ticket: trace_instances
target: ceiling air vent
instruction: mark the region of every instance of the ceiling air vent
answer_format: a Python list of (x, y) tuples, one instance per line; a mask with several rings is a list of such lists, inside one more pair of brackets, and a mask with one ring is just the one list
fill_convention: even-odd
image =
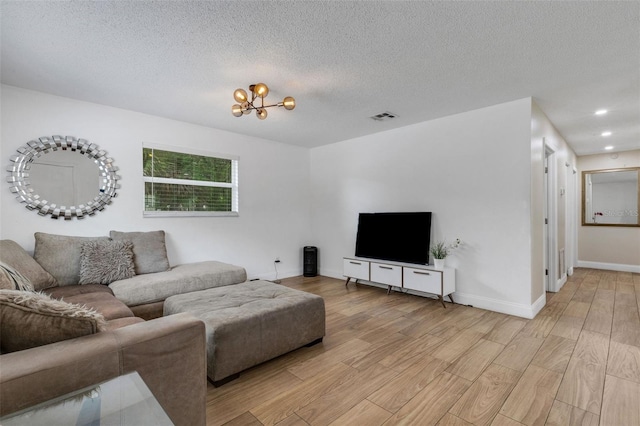
[(370, 117), (372, 119), (376, 121), (387, 121), (397, 117), (397, 115), (393, 113), (388, 112), (384, 112)]

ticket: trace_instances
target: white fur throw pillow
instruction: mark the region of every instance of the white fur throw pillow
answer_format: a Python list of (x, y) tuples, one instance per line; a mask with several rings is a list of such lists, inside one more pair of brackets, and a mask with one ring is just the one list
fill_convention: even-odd
[(135, 270), (133, 250), (133, 243), (128, 241), (95, 240), (85, 242), (81, 245), (80, 264), (80, 275), (79, 284), (109, 284), (115, 281), (128, 278), (135, 276)]
[(103, 316), (94, 310), (86, 307), (54, 299), (45, 294), (15, 290), (0, 290), (0, 321), (2, 325), (0, 329), (0, 341), (2, 353), (18, 351), (95, 333), (106, 329), (106, 322)]

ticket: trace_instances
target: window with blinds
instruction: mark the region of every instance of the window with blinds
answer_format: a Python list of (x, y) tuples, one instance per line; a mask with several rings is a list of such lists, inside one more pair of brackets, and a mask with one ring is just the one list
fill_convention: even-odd
[(144, 216), (238, 216), (238, 157), (192, 151), (181, 148), (169, 148), (144, 144), (143, 149), (143, 177), (145, 189), (144, 200)]

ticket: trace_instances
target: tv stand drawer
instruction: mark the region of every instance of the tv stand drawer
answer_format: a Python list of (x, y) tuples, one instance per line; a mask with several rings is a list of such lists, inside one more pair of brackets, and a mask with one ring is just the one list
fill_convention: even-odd
[(428, 293), (440, 295), (442, 292), (442, 272), (437, 271), (411, 268), (405, 268), (404, 273), (405, 274), (404, 281), (404, 287), (406, 288)]
[(369, 274), (370, 268), (370, 262), (356, 259), (343, 258), (343, 275), (350, 278), (356, 279), (369, 280), (371, 275)]
[(387, 264), (371, 262), (371, 281), (388, 285), (400, 287), (402, 284), (402, 267), (398, 265)]

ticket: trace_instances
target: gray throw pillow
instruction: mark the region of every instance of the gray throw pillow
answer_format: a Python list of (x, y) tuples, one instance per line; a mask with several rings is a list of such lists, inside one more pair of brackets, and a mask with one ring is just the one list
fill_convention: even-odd
[(51, 287), (57, 286), (58, 284), (54, 277), (49, 273), (28, 253), (18, 244), (12, 240), (0, 240), (0, 261), (20, 272), (24, 276), (31, 282), (35, 290), (40, 290)]
[(79, 284), (109, 284), (115, 281), (130, 278), (135, 276), (134, 258), (133, 251), (133, 243), (129, 241), (123, 241), (100, 240), (84, 242), (81, 246), (80, 265), (80, 275)]
[(136, 274), (143, 274), (161, 272), (169, 270), (170, 266), (167, 255), (165, 240), (165, 233), (163, 230), (146, 232), (121, 232), (111, 230), (110, 237), (116, 241), (131, 241), (133, 245), (134, 261)]
[(39, 232), (35, 234), (35, 242), (34, 259), (58, 281), (59, 285), (74, 285), (78, 284), (80, 277), (80, 262), (81, 246), (83, 242), (99, 240), (108, 241), (109, 237), (82, 237), (58, 235), (42, 233)]

